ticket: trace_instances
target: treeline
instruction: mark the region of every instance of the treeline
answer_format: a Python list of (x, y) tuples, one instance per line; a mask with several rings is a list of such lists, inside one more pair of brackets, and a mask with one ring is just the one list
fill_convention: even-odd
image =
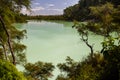
[(28, 16), (28, 19), (33, 20), (65, 20), (63, 15), (40, 15), (36, 16)]
[(78, 2), (79, 3), (72, 6), (68, 7), (65, 9), (64, 10), (64, 14), (63, 15), (65, 19), (65, 20), (69, 20), (74, 21), (72, 20), (84, 21), (89, 19), (93, 19), (94, 17), (95, 16), (91, 16), (90, 13), (90, 7), (92, 6), (96, 6), (104, 4), (107, 2), (109, 2), (113, 4), (115, 8), (116, 7), (118, 6), (116, 5), (120, 5), (120, 4), (119, 0), (81, 0)]
[(15, 22), (18, 23), (23, 23), (27, 22), (27, 15), (25, 15), (21, 13), (16, 13), (15, 16), (15, 20), (14, 24)]
[(83, 21), (87, 20), (92, 19), (95, 17), (91, 15), (90, 14), (90, 7), (92, 6), (96, 6), (106, 4), (104, 3), (109, 2), (115, 6), (113, 7), (118, 7), (116, 6), (120, 4), (119, 0), (88, 0), (90, 1), (86, 0), (80, 0), (78, 3), (72, 6), (68, 7), (65, 9), (64, 8), (63, 15), (42, 15), (32, 16), (28, 16), (28, 19), (41, 20), (64, 20), (71, 21), (75, 20), (79, 21)]

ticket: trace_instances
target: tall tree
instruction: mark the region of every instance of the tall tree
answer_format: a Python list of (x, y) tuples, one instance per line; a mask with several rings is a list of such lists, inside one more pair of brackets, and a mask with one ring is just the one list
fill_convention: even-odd
[[(4, 52), (6, 58), (6, 60), (9, 54), (6, 53), (11, 53), (12, 59), (13, 64), (16, 64), (16, 59), (15, 59), (16, 57), (14, 52), (13, 45), (16, 43), (20, 43), (20, 40), (23, 38), (25, 31), (20, 31), (18, 30), (13, 26), (11, 24), (16, 21), (15, 20), (16, 13), (19, 14), (20, 14), (20, 10), (24, 7), (26, 7), (28, 10), (30, 7), (30, 0), (0, 0), (0, 42), (2, 46), (2, 48)], [(18, 50), (17, 48), (16, 50)]]

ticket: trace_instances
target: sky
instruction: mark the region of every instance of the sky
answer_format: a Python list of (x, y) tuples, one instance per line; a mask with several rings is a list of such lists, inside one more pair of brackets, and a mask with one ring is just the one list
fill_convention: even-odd
[(77, 3), (78, 3), (79, 0), (32, 0), (31, 5), (31, 12), (27, 11), (24, 7), (21, 12), (25, 14), (34, 15), (58, 15), (63, 14), (63, 10), (67, 7), (71, 6)]

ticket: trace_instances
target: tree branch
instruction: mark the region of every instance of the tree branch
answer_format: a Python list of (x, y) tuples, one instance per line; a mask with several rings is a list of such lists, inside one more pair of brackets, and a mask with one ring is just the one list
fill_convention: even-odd
[(82, 36), (81, 40), (84, 42), (85, 42), (86, 45), (90, 48), (91, 52), (91, 57), (93, 57), (94, 51), (93, 50), (93, 46), (91, 46), (88, 42), (88, 36), (86, 34), (86, 39), (85, 39), (83, 34), (80, 36)]

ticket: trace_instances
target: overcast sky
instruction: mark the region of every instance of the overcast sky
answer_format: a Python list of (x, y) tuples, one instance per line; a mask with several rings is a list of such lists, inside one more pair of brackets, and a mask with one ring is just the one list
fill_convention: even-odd
[[(31, 9), (31, 15), (54, 15), (63, 14), (63, 9), (65, 9), (67, 7), (75, 4), (78, 3), (79, 0), (32, 0)], [(28, 13), (30, 12), (26, 11), (27, 10), (23, 8), (22, 11), (22, 13), (26, 14), (26, 13), (30, 14)]]

